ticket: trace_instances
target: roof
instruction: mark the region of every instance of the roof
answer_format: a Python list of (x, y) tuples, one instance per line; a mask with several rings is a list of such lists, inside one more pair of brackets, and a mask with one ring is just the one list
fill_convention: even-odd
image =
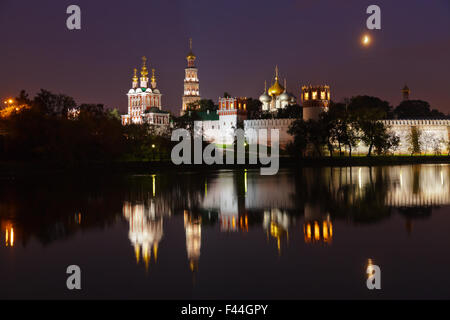
[(169, 114), (169, 112), (158, 109), (160, 108), (155, 107), (151, 107), (146, 113), (156, 113)]
[(207, 112), (199, 112), (201, 111), (197, 112), (198, 116), (202, 119), (200, 120), (206, 121), (219, 120), (219, 116), (217, 112), (218, 111), (209, 111), (209, 113)]

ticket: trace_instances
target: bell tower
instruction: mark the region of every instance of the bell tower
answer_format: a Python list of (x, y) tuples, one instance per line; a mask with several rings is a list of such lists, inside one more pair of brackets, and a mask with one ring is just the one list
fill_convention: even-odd
[(189, 47), (190, 51), (186, 57), (187, 61), (187, 68), (185, 68), (184, 91), (182, 99), (182, 106), (181, 115), (183, 115), (187, 110), (188, 105), (201, 99), (199, 89), (198, 69), (195, 67), (195, 63), (196, 57), (192, 51), (192, 39), (189, 39)]

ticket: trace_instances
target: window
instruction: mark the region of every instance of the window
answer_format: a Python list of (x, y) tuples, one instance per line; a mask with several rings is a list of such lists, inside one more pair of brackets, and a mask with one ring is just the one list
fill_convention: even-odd
[(325, 91), (321, 91), (321, 100), (325, 100), (326, 99), (326, 95)]
[(317, 99), (317, 91), (313, 91), (312, 94), (312, 99), (315, 100)]

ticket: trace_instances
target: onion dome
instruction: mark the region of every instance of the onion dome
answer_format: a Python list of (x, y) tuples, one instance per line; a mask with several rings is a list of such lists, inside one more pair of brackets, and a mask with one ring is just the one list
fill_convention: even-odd
[(143, 92), (141, 88), (137, 88), (135, 92), (138, 93), (142, 93)]
[(159, 89), (156, 88), (151, 91), (156, 94), (160, 94), (160, 93)]
[(148, 76), (148, 70), (146, 64), (147, 59), (144, 55), (142, 58), (143, 64), (141, 70), (141, 77), (145, 77), (144, 78)]
[(279, 83), (278, 78), (278, 68), (276, 65), (275, 72), (276, 72), (275, 79), (275, 83), (269, 88), (268, 93), (272, 97), (281, 95), (285, 90), (285, 88)]
[(264, 93), (259, 97), (260, 102), (265, 103), (267, 103), (271, 101), (271, 97), (268, 94)]
[(138, 69), (134, 68), (134, 75), (132, 79), (133, 82), (137, 82), (138, 80), (137, 74), (137, 70)]
[(289, 100), (292, 105), (296, 104), (296, 97), (294, 95), (290, 94), (290, 100)]
[(130, 94), (134, 94), (135, 92), (135, 90), (134, 89), (130, 89), (128, 93)]
[(282, 93), (279, 97), (280, 100), (283, 101), (288, 101), (290, 100), (290, 96), (286, 91)]
[(264, 93), (259, 97), (259, 101), (263, 103), (268, 103), (272, 100), (270, 96), (266, 93), (267, 91), (267, 84), (265, 80), (265, 84)]
[(273, 97), (274, 96), (278, 96), (282, 94), (285, 90), (284, 91), (283, 85), (282, 87), (278, 81), (278, 79), (276, 76), (275, 81), (275, 83), (269, 88), (268, 93), (269, 95)]

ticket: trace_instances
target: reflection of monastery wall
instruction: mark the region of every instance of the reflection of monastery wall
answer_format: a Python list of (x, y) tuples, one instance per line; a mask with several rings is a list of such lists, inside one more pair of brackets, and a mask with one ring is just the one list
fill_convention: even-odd
[(281, 172), (279, 174), (272, 176), (260, 176), (258, 172), (249, 172), (247, 180), (247, 191), (245, 201), (245, 207), (249, 209), (263, 209), (270, 208), (293, 209), (295, 208), (295, 186), (293, 178), (291, 175)]
[(450, 169), (448, 166), (434, 165), (424, 165), (419, 168), (411, 167), (402, 167), (395, 170), (395, 176), (397, 177), (387, 192), (386, 199), (386, 203), (392, 206), (420, 206), (443, 205), (450, 204), (450, 186), (449, 182), (450, 174)]
[[(397, 207), (420, 206), (441, 205), (450, 204), (450, 167), (447, 165), (422, 165), (420, 166), (409, 166), (377, 167), (373, 168), (367, 167), (325, 168), (320, 172), (320, 176), (310, 170), (305, 170), (306, 187), (314, 185), (318, 179), (322, 180), (325, 185), (329, 185), (329, 190), (335, 199), (344, 201), (344, 195), (343, 190), (347, 190), (346, 200), (355, 201), (364, 197), (366, 188), (375, 184), (380, 177), (384, 179), (382, 186), (384, 190), (385, 205)], [(352, 185), (354, 188), (347, 188)]]

